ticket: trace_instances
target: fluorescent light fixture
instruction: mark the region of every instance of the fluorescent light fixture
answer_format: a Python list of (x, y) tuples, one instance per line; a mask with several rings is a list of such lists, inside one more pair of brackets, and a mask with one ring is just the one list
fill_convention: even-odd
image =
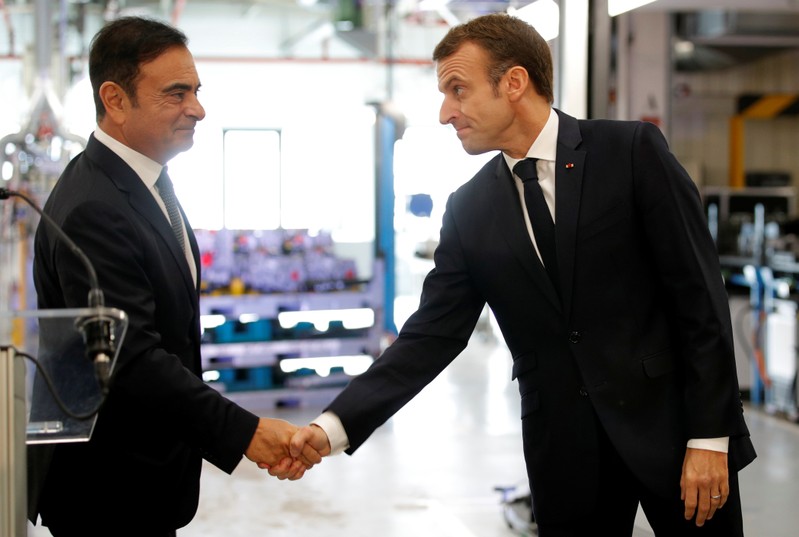
[(220, 326), (224, 324), (226, 320), (225, 316), (220, 314), (214, 314), (212, 315), (201, 315), (200, 322), (203, 330), (211, 328), (215, 328)]
[(656, 0), (608, 0), (608, 14), (612, 17), (651, 3)]
[(290, 373), (295, 372), (301, 369), (313, 369), (320, 377), (325, 377), (329, 376), (332, 368), (337, 367), (341, 367), (345, 374), (352, 376), (359, 375), (368, 369), (374, 359), (369, 355), (344, 355), (340, 356), (319, 357), (303, 358), (291, 358), (280, 360), (280, 369), (285, 373)]
[(323, 332), (328, 330), (330, 322), (335, 321), (340, 321), (345, 329), (353, 329), (368, 328), (374, 325), (374, 311), (369, 308), (357, 308), (353, 309), (318, 310), (300, 311), (293, 311), (279, 312), (278, 319), (281, 328), (287, 329), (296, 327), (298, 323), (311, 323), (317, 331)]
[(221, 377), (220, 371), (214, 370), (207, 370), (202, 373), (202, 377), (203, 381), (208, 382), (213, 382), (218, 381)]
[(674, 48), (677, 55), (684, 56), (689, 56), (694, 53), (695, 46), (691, 41), (680, 40), (675, 43)]
[(545, 40), (549, 41), (557, 37), (559, 33), (559, 28), (560, 10), (557, 4), (552, 0), (537, 0), (519, 9), (509, 7), (507, 11), (509, 15), (519, 18), (534, 27)]
[(248, 313), (244, 314), (241, 314), (238, 319), (239, 323), (244, 324), (255, 322), (259, 320), (260, 320), (260, 316), (256, 314)]

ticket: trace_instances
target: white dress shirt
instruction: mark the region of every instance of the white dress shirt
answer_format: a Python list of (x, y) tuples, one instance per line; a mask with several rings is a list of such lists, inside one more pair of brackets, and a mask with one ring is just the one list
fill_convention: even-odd
[[(555, 169), (559, 118), (555, 110), (551, 109), (547, 122), (528, 151), (526, 158), (538, 158), (536, 165), (540, 185), (554, 222), (556, 222), (555, 207), (555, 181), (556, 173)], [(333, 454), (341, 453), (349, 447), (348, 438), (339, 418), (334, 413), (327, 411), (312, 422), (322, 428), (327, 435), (330, 442)], [(728, 437), (702, 439), (690, 439), (686, 446), (690, 448), (705, 449), (714, 451), (727, 452), (728, 448)], [(540, 259), (541, 259), (524, 199), (524, 188), (522, 180), (512, 173), (519, 196), (519, 200), (529, 237)], [(515, 159), (503, 153), (506, 162), (511, 172), (520, 159)]]
[[(170, 221), (168, 212), (155, 184), (162, 170), (162, 165), (140, 153), (123, 144), (106, 133), (98, 126), (94, 133), (95, 138), (122, 159), (139, 177), (157, 202), (169, 224)], [(182, 228), (184, 239), (184, 253), (190, 269), (193, 281), (197, 282), (197, 270), (190, 245), (186, 223), (184, 220)]]

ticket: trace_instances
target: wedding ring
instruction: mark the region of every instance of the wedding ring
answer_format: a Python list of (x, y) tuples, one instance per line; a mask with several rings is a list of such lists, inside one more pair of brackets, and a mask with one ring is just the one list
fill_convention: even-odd
[(714, 500), (720, 499), (721, 497), (721, 495), (717, 495), (715, 496), (711, 495), (710, 498)]

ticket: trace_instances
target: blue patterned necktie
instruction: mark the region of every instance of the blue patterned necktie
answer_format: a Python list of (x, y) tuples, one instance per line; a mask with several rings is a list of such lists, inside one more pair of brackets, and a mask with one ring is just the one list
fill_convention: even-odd
[(156, 186), (167, 210), (172, 228), (181, 250), (185, 253), (185, 246), (182, 220), (179, 209), (172, 182), (167, 173), (166, 167), (164, 167), (156, 183)]
[(556, 252), (555, 226), (538, 180), (536, 165), (537, 159), (527, 158), (517, 163), (514, 167), (514, 173), (522, 180), (524, 187), (524, 200), (533, 230), (537, 246), (541, 256), (543, 264), (556, 290), (560, 291)]

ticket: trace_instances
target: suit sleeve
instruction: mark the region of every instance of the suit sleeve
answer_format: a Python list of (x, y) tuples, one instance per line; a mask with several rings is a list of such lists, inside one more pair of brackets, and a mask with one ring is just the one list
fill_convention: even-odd
[(698, 190), (686, 172), (669, 150), (661, 131), (651, 123), (641, 123), (637, 129), (633, 146), (633, 170), (637, 208), (655, 268), (665, 290), (662, 298), (674, 321), (673, 329), (679, 342), (685, 386), (685, 421), (688, 425), (687, 435), (691, 438), (709, 438), (747, 434), (743, 419), (734, 354), (728, 299), (721, 273), (715, 246), (709, 232)]
[[(93, 201), (78, 205), (64, 221), (63, 229), (84, 251), (95, 266), (107, 306), (119, 308), (126, 312), (130, 321), (114, 372), (109, 398), (100, 419), (116, 420), (120, 423), (104, 424), (113, 428), (142, 426), (141, 435), (163, 435), (167, 442), (182, 441), (200, 450), (204, 457), (228, 473), (233, 471), (249, 444), (258, 422), (256, 416), (232, 403), (202, 381), (198, 374), (185, 366), (178, 354), (190, 363), (195, 358), (199, 333), (194, 316), (197, 297), (186, 289), (178, 273), (162, 271), (152, 245), (157, 238), (147, 234), (112, 203)], [(88, 286), (85, 270), (65, 246), (59, 242), (52, 263), (56, 268), (66, 307), (82, 307), (86, 305)], [(169, 305), (176, 309), (171, 315), (164, 312), (164, 301), (175, 302)], [(150, 438), (149, 442), (158, 443), (158, 438)], [(143, 447), (149, 441), (141, 439)]]
[(419, 308), (405, 323), (398, 337), (372, 365), (366, 372), (352, 380), (328, 408), (340, 418), (348, 437), (350, 446), (346, 453), (352, 453), (381, 425), (431, 382), (466, 346), (479, 317), (485, 302), (473, 285), (463, 256), (457, 227), (455, 223), (453, 196), (449, 199), (445, 213), (439, 243), (434, 255), (435, 267), (425, 278)]

